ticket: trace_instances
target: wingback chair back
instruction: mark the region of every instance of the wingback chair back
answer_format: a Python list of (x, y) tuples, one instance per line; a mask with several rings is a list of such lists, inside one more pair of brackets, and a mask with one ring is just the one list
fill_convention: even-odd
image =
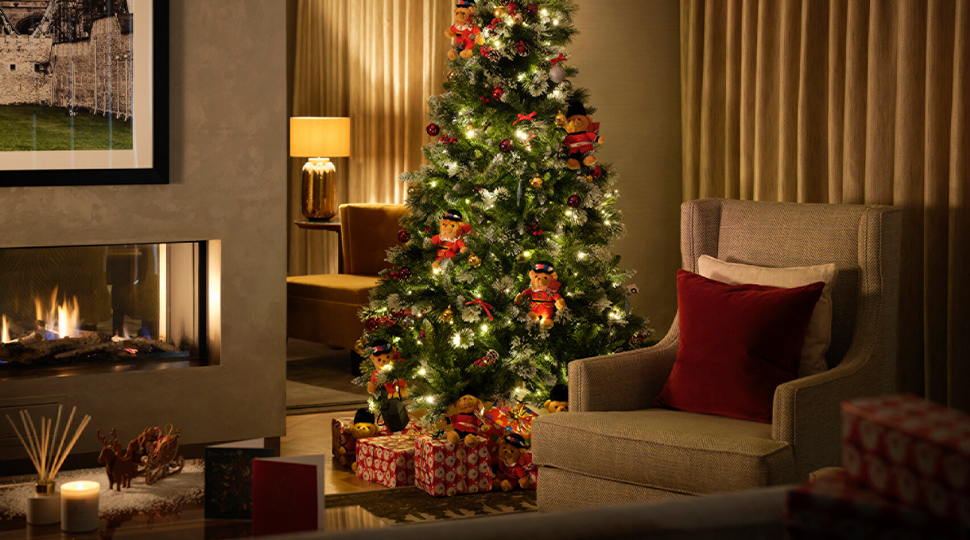
[[(898, 284), (899, 211), (890, 208), (858, 205), (775, 203), (719, 199), (701, 199), (682, 204), (681, 229), (682, 268), (697, 273), (697, 259), (704, 254), (726, 261), (766, 267), (792, 267), (834, 263), (839, 271), (832, 293), (833, 301), (832, 341), (825, 357), (830, 368), (839, 364), (855, 338), (861, 342), (878, 340), (885, 355), (865, 366), (874, 393), (893, 391), (896, 371), (895, 354)], [(896, 253), (886, 253), (882, 246), (897, 246)], [(866, 330), (860, 334), (855, 331), (860, 327)]]
[(829, 370), (780, 384), (774, 391), (771, 424), (653, 407), (676, 361), (680, 337), (678, 316), (659, 343), (648, 348), (573, 361), (569, 365), (569, 412), (541, 416), (532, 423), (533, 461), (539, 465), (538, 501), (540, 510), (746, 489), (802, 481), (814, 470), (840, 464), (840, 402), (849, 398), (893, 392), (895, 379), (901, 211), (885, 206), (785, 203), (706, 199), (684, 202), (681, 208), (681, 244), (683, 269), (697, 273), (697, 259), (704, 254), (726, 261), (768, 267), (792, 267), (835, 263), (838, 273), (832, 295), (832, 341), (826, 356)]
[(398, 243), (397, 236), (400, 229), (399, 220), (406, 212), (406, 206), (387, 204), (345, 204), (338, 207), (341, 224), (341, 247), (344, 259), (344, 274), (377, 276), (380, 270), (391, 267), (386, 261), (386, 249)]

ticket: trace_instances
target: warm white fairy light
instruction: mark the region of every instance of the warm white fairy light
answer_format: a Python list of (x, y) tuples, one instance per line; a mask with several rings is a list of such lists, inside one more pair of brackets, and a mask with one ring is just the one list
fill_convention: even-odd
[(433, 179), (430, 183), (430, 185), (432, 188), (436, 186), (436, 181), (434, 180)]
[(520, 139), (524, 140), (523, 141), (527, 139), (528, 135), (525, 131), (521, 130), (517, 130), (516, 132), (516, 136)]
[(556, 26), (558, 26), (559, 22), (559, 19), (554, 19), (553, 21), (553, 25)]
[(605, 220), (603, 225), (610, 226), (611, 222), (609, 220)]
[(480, 328), (482, 333), (487, 333), (488, 331), (488, 325), (486, 324), (482, 324)]
[(517, 78), (520, 82), (523, 81), (524, 81), (526, 75), (524, 74), (526, 73), (520, 73)]
[(584, 252), (579, 252), (577, 255), (579, 260), (582, 260), (586, 258), (587, 254)]
[(435, 402), (435, 397), (430, 395), (425, 397), (425, 401), (430, 404), (434, 404)]
[(427, 374), (427, 370), (423, 367), (418, 370), (418, 374), (423, 377), (424, 376)]
[(454, 334), (452, 338), (452, 342), (455, 347), (459, 347), (461, 343), (461, 338), (460, 334), (456, 333), (457, 334)]
[(540, 13), (543, 17), (547, 17), (548, 15), (548, 10), (544, 8), (542, 9), (541, 9)]
[(527, 250), (523, 252), (523, 257), (527, 259), (531, 257), (532, 252), (528, 250)]

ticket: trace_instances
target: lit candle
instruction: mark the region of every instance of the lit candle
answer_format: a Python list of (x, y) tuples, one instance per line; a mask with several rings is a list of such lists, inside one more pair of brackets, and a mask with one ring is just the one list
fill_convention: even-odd
[(61, 529), (66, 532), (86, 532), (98, 529), (99, 523), (99, 495), (100, 487), (99, 483), (91, 481), (77, 481), (63, 484), (61, 488)]

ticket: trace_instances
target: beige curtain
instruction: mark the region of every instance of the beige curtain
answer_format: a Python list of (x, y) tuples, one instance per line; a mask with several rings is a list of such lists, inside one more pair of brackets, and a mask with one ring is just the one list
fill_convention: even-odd
[[(351, 157), (334, 160), (338, 173), (338, 199), (341, 203), (358, 202), (403, 203), (406, 191), (398, 179), (400, 173), (418, 168), (422, 162), (421, 146), (431, 140), (426, 134), (428, 97), (441, 92), (446, 73), (448, 39), (443, 35), (453, 20), (454, 0), (298, 0), (292, 114), (296, 116), (350, 116), (352, 134)], [(289, 246), (289, 274), (336, 273), (337, 245), (335, 234), (324, 231), (308, 231), (291, 224)], [(289, 205), (291, 222), (302, 218), (300, 207), (300, 170), (304, 160), (291, 159)]]
[(899, 339), (898, 389), (970, 411), (970, 216), (970, 1), (953, 0), (681, 0), (682, 107), (685, 200), (708, 197), (807, 202), (892, 204), (904, 209), (903, 252)]

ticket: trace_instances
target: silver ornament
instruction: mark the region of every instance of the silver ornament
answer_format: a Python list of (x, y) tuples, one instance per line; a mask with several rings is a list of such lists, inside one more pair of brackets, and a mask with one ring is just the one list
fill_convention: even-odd
[(549, 77), (553, 82), (557, 83), (561, 83), (566, 77), (566, 70), (558, 63), (550, 69), (549, 73)]

